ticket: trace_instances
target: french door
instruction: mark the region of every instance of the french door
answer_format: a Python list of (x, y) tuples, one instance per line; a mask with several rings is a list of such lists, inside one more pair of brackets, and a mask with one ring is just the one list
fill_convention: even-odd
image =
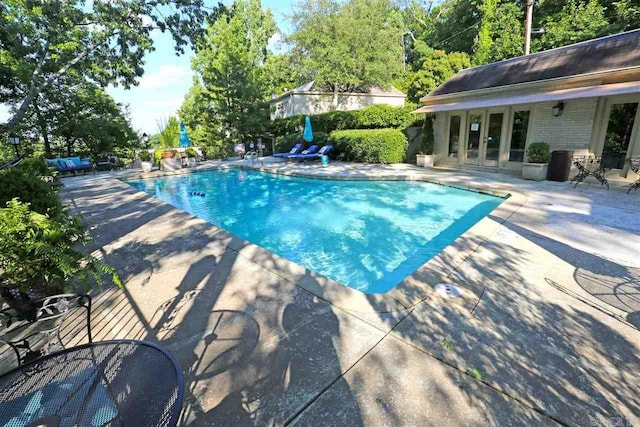
[(501, 145), (504, 137), (505, 109), (485, 109), (483, 110), (475, 110), (469, 111), (468, 119), (464, 162), (470, 164), (497, 167), (500, 159)]

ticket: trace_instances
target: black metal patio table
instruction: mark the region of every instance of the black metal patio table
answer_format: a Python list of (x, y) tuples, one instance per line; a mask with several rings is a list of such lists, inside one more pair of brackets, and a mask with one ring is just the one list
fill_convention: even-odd
[(160, 426), (175, 426), (182, 406), (184, 380), (178, 363), (166, 350), (152, 343), (132, 340), (118, 340), (97, 342), (67, 349), (44, 357), (21, 366), (0, 377), (0, 425), (16, 427), (117, 426), (153, 427)]

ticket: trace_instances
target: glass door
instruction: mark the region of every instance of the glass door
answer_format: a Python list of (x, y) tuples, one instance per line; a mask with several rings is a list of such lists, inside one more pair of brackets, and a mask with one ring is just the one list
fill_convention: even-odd
[(470, 111), (467, 129), (467, 140), (465, 158), (465, 163), (479, 164), (481, 144), (482, 145), (484, 125), (484, 111)]
[(498, 166), (502, 136), (504, 117), (504, 111), (489, 111), (487, 117), (487, 133), (484, 141), (483, 148), (481, 151), (482, 155), (482, 164), (488, 166)]
[(607, 169), (623, 169), (626, 159), (632, 151), (632, 137), (639, 103), (630, 102), (632, 103), (617, 103), (612, 105), (611, 108), (607, 125), (604, 144), (602, 152), (603, 164)]

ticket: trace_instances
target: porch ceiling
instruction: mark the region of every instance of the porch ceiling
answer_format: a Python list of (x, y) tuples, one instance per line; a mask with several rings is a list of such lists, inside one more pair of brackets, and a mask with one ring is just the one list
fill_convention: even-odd
[(636, 93), (640, 93), (640, 81), (622, 83), (556, 90), (526, 94), (515, 94), (506, 96), (486, 97), (481, 97), (453, 102), (428, 105), (423, 106), (414, 111), (414, 114), (482, 108), (488, 108), (492, 107), (525, 104), (554, 101), (563, 101), (574, 99), (607, 96)]

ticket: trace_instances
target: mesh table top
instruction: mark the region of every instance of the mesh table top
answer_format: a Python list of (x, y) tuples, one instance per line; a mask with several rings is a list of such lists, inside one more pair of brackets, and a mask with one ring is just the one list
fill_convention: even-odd
[(69, 426), (175, 426), (181, 408), (183, 395), (183, 377), (179, 366), (173, 357), (159, 346), (142, 341), (125, 340), (97, 342), (68, 349), (62, 352), (50, 355), (20, 367), (0, 377), (0, 424), (15, 427), (35, 425)]

